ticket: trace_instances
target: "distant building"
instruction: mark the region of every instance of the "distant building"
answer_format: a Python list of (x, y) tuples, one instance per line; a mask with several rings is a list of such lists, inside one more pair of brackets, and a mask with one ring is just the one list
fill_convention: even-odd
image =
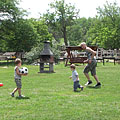
[(0, 54), (0, 60), (3, 60), (14, 59), (18, 58), (23, 59), (24, 57), (24, 52), (6, 52), (2, 54)]

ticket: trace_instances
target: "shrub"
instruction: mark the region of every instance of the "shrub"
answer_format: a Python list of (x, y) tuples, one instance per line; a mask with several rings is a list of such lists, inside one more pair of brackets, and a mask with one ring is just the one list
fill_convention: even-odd
[[(42, 44), (37, 47), (32, 48), (30, 52), (28, 52), (25, 54), (26, 62), (29, 64), (33, 63), (38, 59), (40, 58), (40, 54), (43, 49), (43, 44)], [(58, 49), (59, 45), (55, 44), (52, 44), (51, 51), (53, 52), (55, 63), (58, 63), (59, 55), (60, 57), (60, 50)]]

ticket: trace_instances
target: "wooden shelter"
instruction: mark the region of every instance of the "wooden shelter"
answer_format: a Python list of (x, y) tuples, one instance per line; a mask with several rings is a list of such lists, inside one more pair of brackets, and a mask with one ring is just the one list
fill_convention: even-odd
[[(68, 46), (70, 47), (66, 47), (67, 56), (65, 64), (65, 66), (69, 65), (68, 62), (71, 64), (76, 63), (83, 63), (84, 65), (84, 62), (82, 61), (87, 60), (87, 56), (85, 55), (78, 55), (80, 56), (76, 55), (78, 56), (73, 55), (72, 51), (77, 51), (75, 50), (83, 52), (82, 51), (83, 49), (79, 46)], [(97, 46), (89, 46), (90, 48), (96, 51), (97, 51)]]

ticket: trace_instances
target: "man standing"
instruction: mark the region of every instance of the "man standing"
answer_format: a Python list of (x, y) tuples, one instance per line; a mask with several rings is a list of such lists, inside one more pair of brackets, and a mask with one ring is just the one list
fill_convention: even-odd
[(91, 72), (92, 77), (93, 76), (97, 83), (95, 86), (96, 87), (101, 86), (101, 84), (99, 80), (98, 79), (98, 78), (96, 74), (96, 70), (97, 62), (94, 56), (96, 55), (96, 52), (89, 47), (88, 48), (85, 42), (84, 42), (80, 44), (81, 48), (86, 51), (87, 57), (88, 59), (83, 62), (87, 62), (88, 63), (84, 70), (84, 73), (85, 75), (88, 80), (89, 81), (85, 84), (86, 86), (92, 84), (92, 81), (91, 81), (88, 73)]

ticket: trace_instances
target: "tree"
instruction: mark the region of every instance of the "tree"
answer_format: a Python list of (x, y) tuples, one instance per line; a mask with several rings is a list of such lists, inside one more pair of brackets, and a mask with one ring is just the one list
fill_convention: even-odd
[(16, 18), (22, 14), (22, 10), (21, 12), (20, 9), (16, 6), (19, 4), (19, 0), (0, 0), (0, 21), (2, 21), (6, 19), (10, 19), (15, 20)]
[(55, 2), (51, 3), (50, 6), (51, 9), (55, 11), (54, 12), (50, 12), (50, 11), (49, 9), (45, 15), (44, 13), (44, 17), (46, 21), (46, 22), (50, 29), (48, 29), (52, 32), (53, 36), (55, 36), (59, 35), (59, 37), (63, 37), (64, 38), (64, 42), (66, 46), (68, 46), (67, 31), (67, 27), (72, 25), (74, 22), (74, 21), (78, 16), (79, 10), (76, 10), (74, 5), (73, 7), (71, 4), (65, 4), (65, 0), (55, 0)]
[(53, 39), (52, 34), (51, 35), (48, 31), (48, 27), (45, 23), (45, 21), (41, 20), (31, 19), (27, 20), (33, 25), (35, 29), (37, 34), (37, 38), (36, 43), (29, 52), (26, 53), (25, 57), (27, 58), (27, 62), (29, 63), (33, 63), (34, 61), (40, 57), (40, 52), (42, 51), (43, 47), (43, 42), (47, 40), (49, 40), (52, 44), (52, 37)]
[(83, 42), (88, 42), (87, 39), (87, 33), (90, 27), (91, 27), (92, 19), (93, 18), (87, 18), (89, 19), (84, 18), (80, 18), (76, 20), (75, 23), (76, 24), (71, 25), (73, 26), (67, 27), (68, 34), (67, 35), (67, 36), (70, 42), (70, 45), (74, 46), (72, 45), (76, 46), (74, 45), (79, 45), (81, 41), (82, 42), (85, 41)]
[(104, 27), (105, 27), (109, 36), (105, 38), (107, 39), (105, 41), (104, 39), (105, 46), (106, 46), (113, 49), (115, 48), (119, 48), (120, 46), (120, 21), (119, 23), (120, 19), (120, 9), (119, 5), (118, 7), (116, 2), (112, 3), (109, 3), (107, 1), (105, 6), (104, 4), (104, 9), (100, 8), (100, 7), (97, 9), (99, 14), (99, 18), (102, 19), (102, 23), (104, 23)]
[[(14, 38), (14, 32), (16, 28), (14, 27), (16, 22), (17, 21), (24, 16), (26, 11), (19, 8), (18, 9), (19, 1), (21, 0), (0, 0), (0, 43), (1, 41), (0, 47), (0, 51), (4, 51), (8, 50), (9, 46), (8, 48), (8, 44), (10, 39), (13, 40)], [(10, 50), (12, 50), (11, 48)], [(11, 42), (10, 43), (11, 45)]]
[[(38, 20), (40, 19), (36, 20), (38, 19), (32, 19), (34, 18), (30, 19), (27, 21), (31, 22), (36, 30), (38, 37), (37, 44), (42, 44), (41, 43), (42, 41), (42, 43), (46, 40), (50, 40), (48, 41), (52, 42), (52, 36), (53, 38), (52, 34), (50, 34), (48, 30), (48, 26), (46, 25), (44, 20)], [(38, 46), (39, 45), (37, 45), (37, 46)]]
[(116, 2), (112, 3), (108, 3), (107, 1), (103, 8), (99, 7), (97, 8), (98, 14), (98, 15), (94, 21), (93, 26), (92, 25), (88, 33), (89, 39), (89, 41), (93, 41), (91, 42), (99, 45), (100, 45), (100, 46), (105, 48), (107, 49), (111, 49), (120, 48), (120, 21), (119, 23), (120, 19), (120, 7), (118, 7)]
[(10, 20), (7, 20), (3, 22), (4, 26), (3, 25), (4, 34), (2, 38), (2, 41), (3, 39), (6, 43), (6, 50), (9, 51), (30, 51), (32, 47), (36, 44), (37, 38), (37, 33), (34, 27), (31, 23), (26, 20), (22, 19), (18, 19), (18, 20), (14, 22)]

